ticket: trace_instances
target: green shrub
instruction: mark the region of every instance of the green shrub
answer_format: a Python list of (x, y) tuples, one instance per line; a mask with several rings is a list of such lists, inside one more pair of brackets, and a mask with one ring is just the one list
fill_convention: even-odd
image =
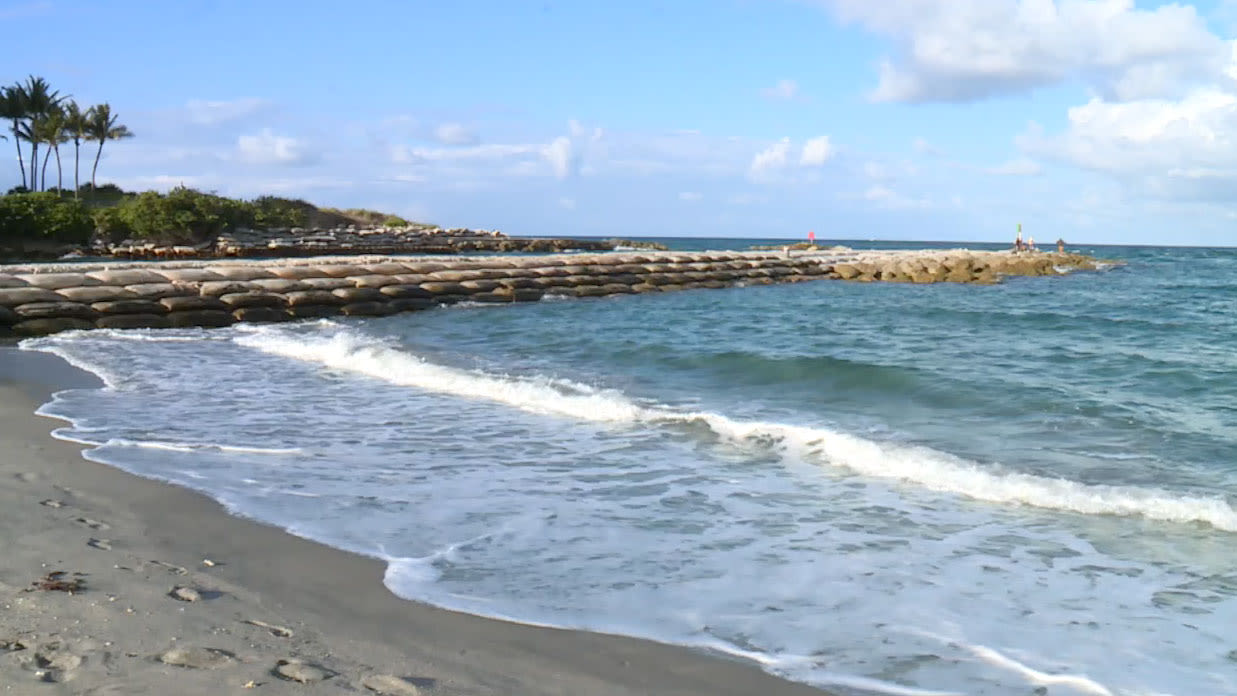
[(252, 204), (182, 187), (174, 189), (165, 195), (150, 191), (142, 193), (117, 205), (118, 215), (134, 236), (141, 238), (155, 238), (165, 241), (200, 241), (210, 238), (226, 228), (254, 225), (255, 210)]
[(388, 215), (382, 223), (384, 227), (406, 227), (410, 224), (407, 220), (395, 215)]
[(119, 206), (96, 208), (91, 214), (97, 232), (110, 242), (118, 242), (134, 235), (133, 231)]
[(303, 200), (289, 199), (272, 196), (263, 196), (256, 199), (250, 204), (253, 208), (254, 225), (259, 228), (266, 229), (282, 227), (304, 227), (308, 222), (310, 213), (316, 210), (313, 205)]
[(0, 239), (9, 240), (51, 241), (72, 244), (84, 244), (88, 242), (94, 228), (90, 215), (81, 203), (72, 199), (63, 198), (52, 192), (18, 193), (0, 197)]

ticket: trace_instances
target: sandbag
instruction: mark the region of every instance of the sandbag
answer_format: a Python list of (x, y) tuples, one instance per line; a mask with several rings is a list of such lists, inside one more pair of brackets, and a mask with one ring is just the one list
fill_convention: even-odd
[(281, 293), (308, 290), (312, 287), (299, 280), (293, 279), (279, 278), (265, 279), (249, 280), (253, 285), (262, 290), (275, 293)]
[(380, 301), (363, 301), (346, 304), (342, 307), (341, 312), (347, 316), (386, 316), (395, 312), (389, 303)]
[(434, 308), (439, 304), (436, 301), (424, 298), (403, 298), (391, 300), (389, 304), (394, 312), (398, 312), (419, 311)]
[(120, 286), (112, 286), (96, 285), (98, 286), (63, 288), (55, 292), (69, 301), (87, 303), (103, 301), (113, 301), (127, 299), (138, 299), (136, 294)]
[(50, 290), (57, 290), (70, 287), (81, 287), (103, 284), (98, 280), (81, 273), (36, 273), (19, 275), (15, 277), (25, 282), (28, 286), (42, 288)]
[(123, 314), (105, 315), (96, 320), (95, 326), (102, 329), (171, 328), (171, 324), (166, 317), (158, 314), (135, 313), (131, 314)]
[(224, 280), (222, 281), (209, 281), (201, 283), (199, 290), (200, 295), (218, 297), (225, 294), (242, 293), (260, 289), (258, 287), (244, 281)]
[(113, 285), (124, 286), (149, 283), (161, 283), (168, 282), (168, 278), (151, 270), (141, 269), (126, 269), (124, 270), (107, 270), (95, 271), (85, 274), (105, 285)]
[(199, 311), (219, 311), (228, 312), (231, 308), (218, 298), (203, 296), (187, 296), (185, 297), (173, 297), (163, 298), (158, 301), (171, 313)]
[(385, 296), (395, 299), (409, 299), (418, 298), (425, 299), (432, 298), (433, 294), (417, 285), (404, 285), (390, 285), (380, 288), (380, 292)]
[(96, 326), (93, 322), (78, 318), (56, 318), (52, 319), (36, 319), (21, 321), (11, 326), (15, 334), (26, 336), (38, 336), (56, 333), (67, 330), (83, 330), (92, 329)]
[(244, 307), (233, 310), (232, 315), (237, 321), (246, 322), (278, 322), (289, 321), (292, 317), (286, 310), (269, 307)]
[(352, 280), (346, 277), (323, 277), (319, 278), (307, 278), (300, 281), (307, 290), (321, 290), (328, 291), (340, 288), (350, 288), (355, 286)]
[(94, 310), (104, 315), (142, 314), (161, 315), (168, 311), (166, 307), (158, 302), (149, 300), (133, 299), (135, 300), (125, 300), (97, 302), (90, 305)]
[(159, 300), (165, 297), (188, 296), (197, 295), (199, 291), (197, 286), (184, 283), (147, 283), (125, 286), (125, 290), (129, 291), (139, 299)]
[(337, 297), (341, 299), (346, 303), (380, 302), (388, 298), (375, 288), (354, 288), (340, 288), (330, 291)]
[(60, 302), (40, 302), (24, 304), (14, 308), (13, 312), (23, 319), (66, 318), (78, 318), (92, 320), (97, 319), (98, 313), (88, 305), (75, 302), (62, 301)]
[(392, 275), (372, 274), (353, 276), (349, 278), (357, 288), (372, 288), (377, 289), (389, 285), (399, 284), (400, 281)]
[(312, 278), (322, 278), (328, 276), (318, 268), (313, 266), (276, 266), (269, 269), (272, 274), (278, 278), (293, 280), (302, 280)]
[(163, 278), (160, 282), (185, 283), (216, 281), (224, 279), (210, 269), (202, 268), (164, 269), (162, 268), (151, 269)]
[(22, 320), (20, 316), (13, 310), (7, 307), (0, 306), (0, 326), (11, 326)]
[(25, 287), (17, 288), (0, 288), (0, 306), (12, 308), (24, 304), (38, 302), (54, 302), (63, 301), (67, 299), (53, 291), (41, 288)]
[(248, 307), (268, 307), (283, 308), (286, 304), (286, 298), (279, 294), (256, 291), (239, 293), (232, 293), (221, 295), (218, 299), (233, 309)]
[(258, 266), (212, 266), (212, 270), (223, 279), (242, 281), (248, 281), (258, 279), (271, 279), (276, 277), (273, 273), (266, 269)]
[(334, 316), (340, 314), (340, 305), (336, 304), (329, 305), (323, 304), (301, 304), (289, 307), (288, 311), (291, 316), (297, 318), (320, 318)]
[(285, 295), (287, 303), (290, 307), (327, 305), (337, 307), (345, 303), (345, 300), (335, 295), (331, 291), (325, 290), (292, 291)]
[(165, 316), (170, 326), (175, 328), (194, 327), (216, 328), (230, 326), (236, 321), (230, 312), (217, 309), (201, 309), (199, 310), (173, 311)]

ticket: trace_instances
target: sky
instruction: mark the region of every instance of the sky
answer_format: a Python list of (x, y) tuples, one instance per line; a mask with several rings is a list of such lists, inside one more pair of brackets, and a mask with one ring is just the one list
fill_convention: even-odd
[[(757, 237), (982, 241), (1011, 241), (1017, 224), (1040, 241), (1237, 246), (1237, 0), (1168, 3), (1130, 0), (630, 0), (624, 2), (484, 0), (320, 0), (0, 1), (0, 83), (11, 84), (36, 74), (83, 105), (106, 102), (137, 137), (105, 146), (98, 179), (140, 190), (186, 186), (233, 196), (283, 195), (330, 206), (374, 208), (433, 223), (532, 235)], [(21, 183), (12, 140), (0, 144), (10, 166), (0, 166), (0, 188)]]

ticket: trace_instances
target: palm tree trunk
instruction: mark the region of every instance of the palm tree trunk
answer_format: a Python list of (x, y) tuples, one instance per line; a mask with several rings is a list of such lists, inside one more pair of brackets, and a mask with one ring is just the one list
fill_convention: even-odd
[(78, 199), (80, 186), (79, 179), (80, 149), (80, 140), (76, 138), (74, 139), (75, 151), (75, 160), (74, 181), (75, 185), (74, 196), (75, 200)]
[(103, 148), (104, 138), (100, 138), (98, 148), (91, 175), (91, 182), (92, 192), (96, 187), (95, 182), (95, 178), (100, 157), (101, 157), (101, 152)]
[(20, 140), (17, 136), (17, 120), (14, 119), (12, 129), (15, 145), (19, 159), (19, 165), (21, 169), (22, 179), (22, 184), (23, 188), (27, 186), (26, 175), (26, 171), (24, 165), (24, 158), (20, 144)]
[(54, 148), (55, 152), (55, 157), (57, 165), (57, 192), (58, 196), (62, 196), (63, 190), (63, 179), (61, 159), (59, 153), (59, 144), (57, 143)]
[(49, 162), (52, 149), (49, 147), (45, 153), (43, 160), (42, 168), (40, 174), (40, 180), (41, 190), (46, 190), (46, 170)]
[(30, 185), (29, 189), (32, 191), (37, 191), (37, 176), (38, 161), (37, 156), (38, 142), (32, 140), (31, 147), (32, 151), (31, 160), (32, 163), (30, 175)]

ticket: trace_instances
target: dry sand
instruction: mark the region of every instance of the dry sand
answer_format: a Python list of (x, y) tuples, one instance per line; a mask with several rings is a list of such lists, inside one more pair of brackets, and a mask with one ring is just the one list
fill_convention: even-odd
[(397, 598), (381, 584), (384, 564), (288, 535), (275, 528), (233, 517), (204, 496), (84, 460), (78, 446), (48, 436), (60, 422), (32, 415), (56, 388), (97, 386), (97, 380), (52, 356), (0, 348), (0, 694), (140, 694), (190, 696), (213, 694), (548, 694), (577, 696), (647, 694), (821, 696), (819, 690), (771, 677), (750, 664), (687, 649), (636, 639), (507, 623), (443, 610)]

